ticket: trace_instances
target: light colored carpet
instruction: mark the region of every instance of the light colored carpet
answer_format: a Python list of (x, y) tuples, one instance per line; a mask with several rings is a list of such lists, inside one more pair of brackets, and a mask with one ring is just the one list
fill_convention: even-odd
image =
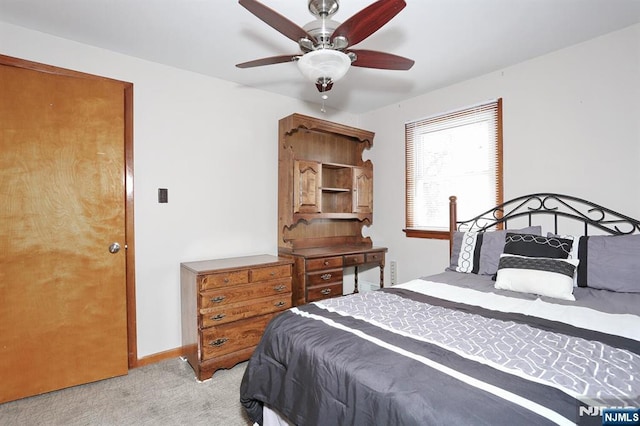
[(239, 401), (240, 382), (247, 363), (242, 363), (229, 370), (218, 370), (211, 379), (201, 383), (197, 382), (193, 371), (187, 362), (177, 358), (130, 370), (127, 376), (118, 377), (6, 403), (0, 405), (0, 425), (32, 426), (129, 425), (209, 425), (242, 426), (251, 425)]

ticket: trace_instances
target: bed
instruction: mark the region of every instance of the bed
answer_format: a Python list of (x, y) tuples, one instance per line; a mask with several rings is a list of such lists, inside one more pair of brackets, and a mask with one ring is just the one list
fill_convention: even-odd
[(289, 309), (272, 320), (248, 364), (241, 385), (241, 402), (252, 421), (265, 425), (274, 419), (282, 424), (315, 425), (402, 425), (463, 424), (486, 425), (601, 424), (603, 412), (623, 409), (632, 421), (640, 405), (640, 221), (591, 202), (565, 195), (542, 193), (514, 198), (469, 220), (458, 221), (456, 198), (450, 198), (450, 263), (443, 272), (388, 288), (330, 299)]

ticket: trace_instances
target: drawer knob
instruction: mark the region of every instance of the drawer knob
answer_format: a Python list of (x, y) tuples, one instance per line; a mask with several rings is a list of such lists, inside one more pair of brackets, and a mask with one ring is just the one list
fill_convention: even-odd
[(325, 266), (329, 265), (329, 261), (327, 260), (325, 260), (324, 263)]
[(218, 296), (214, 298), (211, 298), (210, 300), (211, 302), (216, 303), (220, 303), (225, 300), (225, 296)]
[(216, 316), (212, 317), (211, 316), (211, 320), (215, 321), (219, 321), (223, 319), (226, 315), (224, 314), (217, 314)]
[(332, 275), (331, 273), (325, 273), (320, 276), (322, 280), (328, 281), (327, 280), (331, 279)]
[(331, 289), (329, 288), (326, 289), (320, 290), (321, 294), (325, 295), (329, 295), (331, 293)]
[(210, 346), (217, 347), (219, 347), (225, 344), (228, 340), (228, 338), (220, 338), (210, 342)]
[(229, 278), (227, 277), (225, 277), (223, 281), (225, 282), (223, 283), (229, 283)]
[(270, 274), (271, 276), (275, 276), (276, 274), (276, 272), (275, 271), (271, 271)]
[(286, 286), (281, 284), (282, 285), (278, 285), (274, 287), (274, 289), (276, 292), (280, 292), (286, 289), (287, 288)]
[(281, 307), (287, 304), (283, 301), (280, 301), (276, 303), (273, 305), (277, 307)]

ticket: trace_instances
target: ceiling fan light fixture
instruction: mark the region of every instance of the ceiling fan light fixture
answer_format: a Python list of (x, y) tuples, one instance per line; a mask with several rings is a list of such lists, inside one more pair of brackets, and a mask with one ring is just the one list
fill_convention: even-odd
[(351, 64), (351, 58), (343, 52), (330, 49), (320, 49), (304, 54), (297, 62), (300, 72), (308, 79), (314, 83), (321, 81), (325, 82), (329, 81), (334, 83), (344, 76), (347, 72)]

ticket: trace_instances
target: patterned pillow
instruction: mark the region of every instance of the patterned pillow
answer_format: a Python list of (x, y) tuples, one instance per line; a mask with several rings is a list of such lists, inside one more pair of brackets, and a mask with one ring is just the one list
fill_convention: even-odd
[[(482, 234), (470, 231), (466, 232), (456, 231), (453, 237), (453, 245), (450, 263), (450, 269), (457, 272), (470, 273), (478, 273), (480, 247), (482, 243)], [(480, 242), (478, 244), (478, 238), (480, 238)]]
[(577, 236), (566, 234), (561, 235), (552, 233), (553, 232), (548, 232), (546, 237), (554, 237), (564, 239), (568, 239), (572, 241), (572, 245), (569, 254), (568, 258), (573, 259), (578, 259), (578, 250), (580, 238), (581, 237)]
[(567, 259), (569, 257), (573, 243), (572, 239), (563, 238), (552, 236), (553, 237), (528, 234), (523, 234), (507, 233), (505, 241), (504, 253), (532, 257), (541, 257)]
[(573, 294), (573, 278), (579, 261), (575, 259), (561, 259), (541, 257), (530, 257), (507, 254), (503, 254), (500, 258), (496, 281), (495, 288), (533, 294), (566, 300), (575, 301)]
[[(573, 242), (571, 248), (568, 258), (571, 259), (580, 259), (579, 257), (580, 237), (567, 234), (561, 235), (548, 232), (546, 237), (555, 237), (559, 238), (568, 239)], [(581, 273), (581, 269), (584, 265), (584, 261), (579, 263), (574, 276), (574, 287), (578, 286), (578, 277)]]
[(541, 235), (541, 226), (532, 226), (520, 229), (479, 232), (469, 231), (465, 232), (459, 231), (455, 232), (453, 238), (453, 244), (449, 270), (467, 273), (472, 273), (484, 275), (493, 275), (497, 272), (499, 258), (503, 251), (507, 233), (520, 232), (537, 235)]

